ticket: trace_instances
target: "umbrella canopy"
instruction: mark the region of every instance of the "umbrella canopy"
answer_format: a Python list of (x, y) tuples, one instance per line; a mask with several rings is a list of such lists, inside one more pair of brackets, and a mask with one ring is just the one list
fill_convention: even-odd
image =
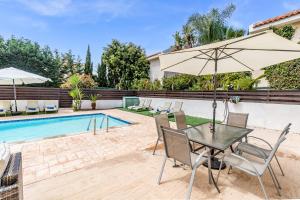
[(13, 81), (15, 85), (29, 84), (38, 83), (43, 83), (47, 81), (51, 81), (52, 80), (38, 75), (21, 70), (11, 67), (8, 68), (0, 69), (0, 85), (13, 85)]
[(17, 97), (16, 93), (16, 89), (15, 85), (30, 84), (39, 83), (43, 83), (47, 81), (51, 81), (52, 80), (38, 75), (21, 70), (11, 67), (8, 68), (0, 69), (0, 85), (13, 85), (14, 90), (15, 110), (16, 114), (18, 112), (17, 107), (17, 100), (16, 102)]
[(300, 57), (300, 45), (294, 43), (282, 37), (277, 35), (271, 31), (267, 31), (260, 33), (246, 36), (219, 42), (165, 54), (159, 56), (161, 66), (161, 70), (166, 71), (196, 75), (205, 75), (214, 74), (214, 91), (213, 114), (213, 133), (215, 130), (216, 109), (217, 105), (216, 100), (216, 74), (219, 73), (240, 72), (245, 71), (254, 71), (276, 64), (295, 59)]
[(184, 50), (163, 54), (159, 57), (161, 66), (161, 70), (196, 75), (206, 75), (215, 73), (215, 61), (217, 58), (217, 73), (241, 72), (244, 71), (255, 71), (263, 68), (269, 66), (291, 60), (295, 59), (300, 57), (300, 45), (294, 43), (270, 31), (260, 33), (246, 36), (210, 44)]

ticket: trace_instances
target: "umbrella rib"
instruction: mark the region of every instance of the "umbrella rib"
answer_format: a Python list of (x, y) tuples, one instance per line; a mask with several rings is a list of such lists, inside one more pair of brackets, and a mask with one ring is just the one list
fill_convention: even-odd
[[(230, 55), (231, 56), (239, 52), (244, 51), (241, 49), (239, 50), (238, 50), (234, 52), (227, 55), (219, 58), (219, 60), (225, 59), (230, 57), (228, 55)], [(223, 53), (223, 52), (222, 51), (222, 53)]]
[(252, 71), (255, 71), (253, 69), (242, 62), (230, 55), (224, 52), (222, 52), (237, 62), (241, 64)]
[(233, 50), (246, 50), (261, 51), (276, 51), (289, 52), (293, 52), (298, 53), (296, 52), (300, 53), (300, 50), (296, 50), (280, 49), (264, 49), (248, 48), (233, 48), (227, 47), (224, 49)]
[(197, 57), (198, 56), (202, 55), (204, 53), (199, 53), (201, 54), (198, 54), (192, 57), (179, 62), (171, 65), (163, 69), (163, 71), (167, 71), (165, 70), (168, 69), (182, 63)]
[[(207, 60), (206, 62), (198, 74), (199, 75), (200, 75), (210, 60)], [(212, 56), (214, 53), (214, 52), (210, 55)]]
[[(199, 51), (204, 54), (208, 57), (212, 59), (214, 59), (212, 56), (213, 54), (210, 55), (206, 54), (212, 50), (205, 52), (204, 52), (200, 50)], [(214, 52), (213, 51), (213, 53), (214, 53)]]

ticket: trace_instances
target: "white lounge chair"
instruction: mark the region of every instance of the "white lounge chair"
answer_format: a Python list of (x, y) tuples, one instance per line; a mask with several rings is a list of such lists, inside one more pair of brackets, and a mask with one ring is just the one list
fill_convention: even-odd
[(180, 112), (183, 104), (183, 102), (176, 101), (173, 107), (169, 110), (162, 111), (161, 113), (167, 113), (168, 115), (172, 115), (176, 112)]
[(57, 112), (58, 110), (58, 106), (57, 108), (56, 101), (54, 100), (47, 100), (46, 102), (45, 100), (44, 107), (45, 112)]
[(145, 101), (145, 99), (142, 99), (140, 100), (138, 105), (129, 106), (128, 109), (133, 109), (137, 107), (142, 107), (144, 105)]
[(11, 109), (11, 104), (10, 100), (1, 100), (0, 103), (0, 115), (4, 115), (6, 116), (8, 111), (12, 110)]
[(162, 112), (166, 113), (170, 112), (170, 108), (172, 103), (170, 102), (165, 102), (163, 106), (159, 107), (155, 110), (151, 110), (150, 113), (154, 114), (159, 113), (164, 113)]
[(39, 108), (38, 101), (36, 100), (29, 100), (28, 102), (27, 100), (26, 113), (37, 113), (39, 112)]
[(143, 110), (149, 110), (151, 105), (152, 100), (150, 99), (146, 99), (144, 105), (143, 106), (139, 106), (132, 109), (138, 111)]

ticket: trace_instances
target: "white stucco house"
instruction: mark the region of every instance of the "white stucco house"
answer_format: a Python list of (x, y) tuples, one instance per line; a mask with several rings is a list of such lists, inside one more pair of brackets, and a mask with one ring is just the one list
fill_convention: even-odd
[[(254, 23), (249, 26), (249, 34), (251, 34), (258, 33), (263, 31), (268, 30), (272, 27), (281, 27), (287, 25), (292, 25), (296, 30), (294, 35), (291, 41), (295, 41), (296, 43), (300, 43), (300, 9), (299, 9), (284, 14)], [(160, 66), (159, 55), (163, 52), (158, 52), (147, 57), (150, 62), (150, 80), (153, 81), (157, 79), (158, 80), (162, 80), (162, 78), (166, 76), (171, 76), (175, 74), (173, 73), (160, 71)], [(268, 82), (264, 79), (262, 79), (259, 84), (258, 87), (265, 88), (263, 87), (268, 87)], [(259, 70), (261, 71), (256, 71), (251, 74), (253, 74), (253, 78), (255, 78), (263, 74), (263, 71)]]

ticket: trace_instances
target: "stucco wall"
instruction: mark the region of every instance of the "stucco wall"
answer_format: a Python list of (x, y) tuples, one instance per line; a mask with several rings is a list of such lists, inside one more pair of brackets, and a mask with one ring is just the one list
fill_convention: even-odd
[[(27, 104), (27, 100), (17, 100), (17, 107), (18, 111), (25, 111), (26, 109)], [(43, 111), (44, 110), (45, 100), (38, 100), (39, 107), (40, 111)], [(50, 100), (52, 105), (53, 102), (57, 107), (59, 107), (59, 101), (57, 100)], [(12, 109), (15, 110), (15, 101), (13, 100), (11, 100)]]
[[(274, 104), (241, 102), (237, 104), (228, 103), (229, 111), (232, 112), (249, 113), (248, 125), (254, 127), (259, 127), (263, 128), (281, 130), (289, 123), (293, 123), (291, 130), (292, 132), (300, 133), (300, 120), (299, 116), (300, 110), (300, 105)], [(151, 107), (156, 108), (162, 106), (164, 102), (169, 101), (169, 102), (182, 101), (183, 105), (182, 109), (184, 110), (187, 115), (204, 117), (205, 118), (212, 118), (212, 101), (202, 100), (171, 99), (157, 98), (152, 98), (152, 102)], [(217, 119), (222, 121), (224, 118), (224, 113), (225, 105), (222, 101), (218, 101), (217, 114)]]
[(150, 61), (150, 70), (149, 72), (150, 80), (153, 81), (157, 79), (158, 80), (162, 80), (162, 79), (164, 75), (164, 71), (163, 73), (160, 69), (160, 62), (158, 58), (156, 59), (154, 59)]
[[(96, 109), (109, 109), (113, 108), (122, 107), (122, 100), (97, 100), (96, 105)], [(82, 103), (81, 108), (84, 109), (91, 109), (91, 101), (89, 100), (83, 100)]]

